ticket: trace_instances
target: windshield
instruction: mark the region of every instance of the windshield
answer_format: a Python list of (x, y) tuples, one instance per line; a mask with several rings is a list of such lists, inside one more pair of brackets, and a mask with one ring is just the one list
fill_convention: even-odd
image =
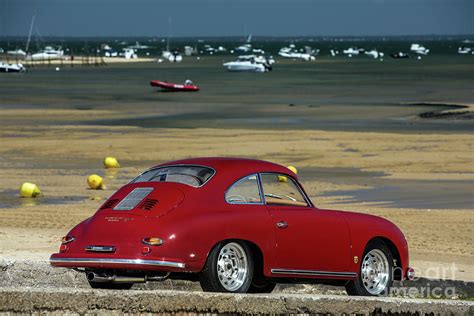
[(205, 167), (199, 166), (185, 165), (180, 166), (169, 166), (152, 169), (145, 172), (133, 180), (131, 183), (146, 182), (174, 182), (181, 183), (195, 187), (199, 187), (206, 183), (211, 177), (215, 172), (213, 169)]

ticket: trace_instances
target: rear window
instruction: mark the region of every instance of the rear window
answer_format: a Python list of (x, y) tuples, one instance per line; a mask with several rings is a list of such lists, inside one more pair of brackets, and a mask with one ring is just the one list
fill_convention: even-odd
[(174, 182), (181, 183), (195, 187), (199, 187), (203, 185), (212, 177), (215, 172), (213, 169), (207, 167), (199, 166), (190, 166), (185, 165), (181, 166), (169, 166), (152, 169), (145, 172), (133, 180), (131, 183), (148, 182)]

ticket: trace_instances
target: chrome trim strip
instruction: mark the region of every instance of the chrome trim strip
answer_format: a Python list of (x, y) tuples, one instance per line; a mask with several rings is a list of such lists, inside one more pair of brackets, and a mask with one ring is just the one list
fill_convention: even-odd
[(327, 276), (348, 277), (353, 277), (357, 276), (357, 274), (353, 272), (337, 272), (325, 271), (303, 270), (279, 269), (271, 269), (271, 273), (276, 274), (281, 274), (302, 275), (323, 276)]
[(97, 258), (50, 258), (50, 263), (75, 263), (79, 264), (84, 263), (96, 263), (100, 264), (104, 263), (115, 264), (123, 264), (142, 265), (159, 266), (166, 267), (181, 268), (185, 268), (185, 264), (183, 263), (167, 261), (152, 260), (132, 259), (119, 259)]

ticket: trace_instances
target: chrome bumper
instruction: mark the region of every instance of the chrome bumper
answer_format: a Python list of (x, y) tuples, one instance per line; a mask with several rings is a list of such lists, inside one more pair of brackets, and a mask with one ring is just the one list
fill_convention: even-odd
[(185, 263), (166, 261), (153, 260), (131, 259), (93, 258), (50, 258), (49, 260), (52, 265), (59, 264), (76, 264), (79, 266), (82, 264), (122, 264), (142, 266), (157, 266), (164, 267), (181, 268), (185, 268)]

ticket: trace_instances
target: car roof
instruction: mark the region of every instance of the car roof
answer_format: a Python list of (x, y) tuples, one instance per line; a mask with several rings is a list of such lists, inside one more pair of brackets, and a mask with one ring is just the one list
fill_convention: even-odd
[(209, 167), (216, 170), (216, 177), (223, 179), (223, 177), (230, 181), (234, 181), (249, 174), (263, 172), (271, 172), (287, 174), (297, 179), (297, 176), (290, 170), (288, 168), (278, 164), (266, 161), (254, 159), (242, 158), (216, 157), (204, 157), (200, 158), (195, 158), (172, 161), (161, 164), (154, 168), (172, 165), (196, 165)]

